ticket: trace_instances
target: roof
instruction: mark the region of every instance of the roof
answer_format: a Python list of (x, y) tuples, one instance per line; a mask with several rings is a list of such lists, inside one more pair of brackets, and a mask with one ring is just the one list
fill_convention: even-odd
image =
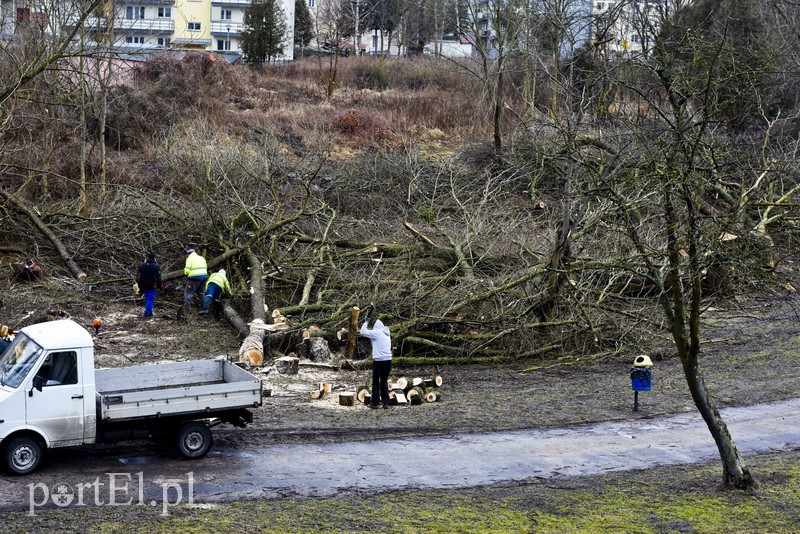
[(67, 319), (34, 324), (24, 328), (19, 332), (26, 335), (32, 339), (46, 350), (52, 350), (83, 347), (89, 347), (93, 345), (92, 337), (86, 329), (75, 322)]

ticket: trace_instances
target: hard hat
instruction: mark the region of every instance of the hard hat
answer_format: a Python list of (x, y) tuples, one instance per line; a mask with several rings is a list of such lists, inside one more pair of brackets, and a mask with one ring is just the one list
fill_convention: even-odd
[(635, 358), (633, 365), (636, 367), (651, 367), (654, 365), (648, 355), (640, 355)]
[(226, 276), (226, 271), (224, 269), (220, 269), (219, 272), (220, 275), (225, 276)]

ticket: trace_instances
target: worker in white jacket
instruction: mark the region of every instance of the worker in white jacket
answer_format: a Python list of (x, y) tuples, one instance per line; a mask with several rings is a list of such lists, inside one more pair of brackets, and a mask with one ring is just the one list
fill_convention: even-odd
[(390, 330), (378, 318), (370, 328), (370, 316), (375, 312), (372, 304), (360, 331), (360, 335), (370, 339), (372, 348), (373, 370), (372, 391), (370, 409), (377, 409), (382, 405), (384, 409), (389, 409), (389, 400), (388, 377), (391, 371), (392, 355)]

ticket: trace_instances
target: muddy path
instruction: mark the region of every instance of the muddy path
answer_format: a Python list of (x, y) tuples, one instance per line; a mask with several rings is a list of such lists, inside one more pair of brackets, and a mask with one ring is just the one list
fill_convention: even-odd
[[(453, 488), (527, 483), (535, 480), (594, 475), (636, 469), (713, 461), (719, 457), (705, 425), (695, 411), (670, 416), (642, 418), (558, 428), (460, 434), (426, 439), (403, 438), (245, 447), (221, 445), (205, 459), (191, 462), (172, 459), (163, 450), (129, 447), (96, 455), (85, 449), (59, 453), (45, 470), (26, 478), (3, 478), (0, 487), (0, 510), (32, 510), (72, 506), (99, 506), (113, 503), (157, 507), (167, 510), (170, 505), (191, 503), (197, 505), (255, 499), (323, 497), (410, 489)], [(741, 452), (748, 455), (800, 450), (800, 398), (722, 411)]]

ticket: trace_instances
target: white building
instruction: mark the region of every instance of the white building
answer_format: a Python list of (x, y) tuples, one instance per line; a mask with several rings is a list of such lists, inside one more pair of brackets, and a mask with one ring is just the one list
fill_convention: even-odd
[(673, 12), (679, 2), (675, 0), (595, 0), (593, 7), (594, 22), (592, 30), (593, 39), (595, 43), (602, 43), (610, 52), (618, 54), (632, 54), (647, 53), (652, 46), (653, 40), (660, 29), (663, 20)]
[[(245, 9), (250, 5), (250, 0), (110, 0), (91, 15), (84, 25), (98, 42), (112, 42), (118, 50), (129, 52), (145, 52), (162, 49), (197, 50), (216, 51), (238, 56), (242, 54), (240, 43)], [(44, 0), (0, 0), (0, 33), (10, 35), (17, 33), (21, 25), (46, 23), (52, 26), (52, 13), (63, 12), (52, 8), (62, 4), (57, 0)], [(284, 54), (279, 60), (293, 60), (293, 44), (295, 4), (293, 0), (281, 0), (287, 27), (284, 39)], [(59, 24), (67, 26), (75, 21), (74, 14)]]

